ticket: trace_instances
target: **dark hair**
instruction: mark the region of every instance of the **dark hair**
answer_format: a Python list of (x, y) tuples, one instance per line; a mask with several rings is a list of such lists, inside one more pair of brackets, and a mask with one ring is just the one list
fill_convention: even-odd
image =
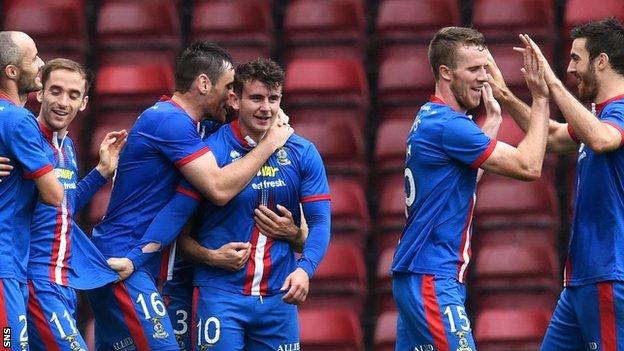
[(206, 41), (199, 41), (193, 43), (182, 52), (179, 56), (176, 64), (175, 77), (175, 91), (184, 93), (189, 91), (194, 80), (201, 74), (206, 74), (214, 86), (229, 66), (233, 65), (233, 61), (231, 55), (223, 48), (213, 43)]
[(273, 90), (283, 85), (284, 77), (284, 71), (277, 63), (270, 59), (258, 58), (257, 59), (241, 64), (236, 67), (233, 85), (233, 91), (241, 98), (244, 85), (247, 82), (258, 81), (266, 84), (269, 89)]
[(456, 68), (457, 58), (456, 52), (459, 45), (468, 46), (476, 46), (480, 49), (485, 49), (486, 45), (485, 39), (483, 35), (473, 28), (461, 27), (446, 27), (439, 30), (430, 42), (428, 54), (429, 61), (436, 81), (439, 81), (439, 66), (444, 65), (450, 68)]
[(83, 95), (83, 97), (88, 95), (88, 92), (91, 85), (92, 79), (92, 75), (80, 64), (76, 62), (69, 59), (61, 58), (56, 58), (48, 62), (43, 66), (41, 80), (43, 87), (48, 80), (51, 73), (56, 70), (65, 70), (79, 73), (85, 81), (85, 89)]
[(586, 48), (589, 53), (590, 62), (594, 60), (600, 53), (605, 53), (608, 57), (612, 68), (620, 75), (624, 75), (624, 28), (618, 19), (613, 17), (609, 17), (601, 21), (592, 22), (574, 27), (571, 31), (571, 37), (574, 39), (586, 38)]

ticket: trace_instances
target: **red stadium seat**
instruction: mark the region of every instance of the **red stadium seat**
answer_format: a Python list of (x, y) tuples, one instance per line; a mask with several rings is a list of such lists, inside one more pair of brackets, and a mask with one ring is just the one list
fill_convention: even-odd
[(327, 0), (323, 1), (309, 0), (294, 0), (286, 7), (284, 21), (284, 39), (286, 47), (286, 62), (298, 58), (323, 58), (330, 57), (335, 58), (363, 60), (365, 52), (365, 20), (362, 3), (358, 0)]
[(295, 60), (287, 66), (284, 90), (288, 92), (287, 111), (293, 117), (293, 121), (308, 118), (316, 119), (320, 118), (324, 120), (340, 118), (353, 119), (363, 128), (366, 114), (368, 110), (368, 87), (364, 70), (361, 63), (351, 60), (338, 60), (327, 59), (323, 60)]
[(403, 174), (386, 177), (383, 182), (379, 187), (380, 191), (378, 196), (379, 200), (378, 207), (378, 211), (376, 219), (376, 223), (378, 231), (391, 231), (402, 230), (405, 224), (406, 217), (405, 214), (406, 207), (405, 200), (405, 182)]
[(433, 36), (440, 28), (452, 25), (460, 25), (459, 9), (455, 0), (385, 0), (380, 3), (377, 18), (377, 26), (376, 30), (383, 57), (396, 53), (404, 46), (419, 45), (427, 45)]
[(487, 181), (477, 186), (477, 200), (475, 214), (477, 227), (481, 229), (504, 228), (523, 226), (529, 227), (558, 228), (559, 222), (559, 205), (554, 185), (547, 180), (540, 179), (534, 182)]
[(526, 228), (521, 227), (517, 228), (501, 228), (489, 230), (480, 230), (477, 234), (473, 236), (472, 241), (473, 247), (477, 248), (488, 245), (512, 244), (516, 244), (520, 245), (527, 242), (548, 245), (556, 247), (558, 239), (558, 230), (555, 228)]
[(356, 122), (352, 119), (331, 119), (311, 118), (301, 119), (297, 113), (289, 114), (293, 117), (291, 119), (293, 126), (298, 134), (314, 143), (322, 156), (326, 170), (331, 175), (365, 176), (367, 172), (367, 167), (365, 161), (365, 150), (363, 137), (360, 129)]
[(377, 319), (374, 334), (374, 351), (395, 351), (397, 317), (398, 316), (396, 311), (388, 311), (381, 314)]
[(274, 45), (273, 32), (270, 4), (264, 1), (250, 0), (234, 1), (224, 0), (196, 1), (193, 11), (193, 16), (190, 35), (191, 41), (202, 40), (207, 40), (215, 42), (228, 50), (237, 62), (244, 62), (259, 57), (270, 57)]
[(556, 298), (560, 290), (559, 265), (558, 258), (553, 246), (528, 243), (514, 244), (510, 243), (497, 245), (485, 246), (478, 249), (475, 258), (472, 278), (474, 298), (473, 305), (474, 309), (478, 311), (485, 307), (535, 307), (552, 308), (556, 302)]
[(379, 115), (382, 120), (393, 118), (409, 118), (413, 119), (422, 104), (428, 101), (430, 96), (434, 93), (434, 81), (432, 72), (428, 61), (427, 50), (427, 47), (416, 48), (410, 53), (403, 56), (391, 56), (381, 60), (378, 82)]
[(617, 0), (603, 0), (598, 3), (583, 1), (585, 0), (567, 0), (565, 3), (564, 15), (563, 38), (568, 39), (570, 35), (570, 30), (575, 26), (593, 21), (601, 20), (607, 17), (613, 16), (620, 19), (624, 18), (624, 2)]
[(508, 0), (503, 2), (495, 0), (475, 0), (473, 4), (473, 26), (481, 32), (487, 38), (488, 42), (505, 41), (515, 43), (519, 43), (518, 34), (523, 33), (529, 34), (532, 38), (544, 41), (552, 41), (553, 23), (552, 13), (548, 7), (552, 6), (552, 2), (541, 0)]
[(366, 269), (364, 259), (360, 250), (347, 243), (332, 243), (314, 275), (311, 281), (311, 287), (306, 302), (299, 307), (303, 309), (316, 309), (339, 308), (349, 309), (359, 315), (362, 313), (366, 296)]
[(379, 253), (383, 252), (387, 249), (394, 249), (396, 248), (402, 233), (402, 231), (397, 230), (395, 231), (388, 231), (384, 232), (384, 231), (374, 233), (373, 237), (374, 241), (375, 252)]
[(302, 350), (311, 351), (364, 351), (362, 331), (357, 315), (351, 311), (338, 309), (333, 310), (307, 310), (299, 312), (300, 328), (300, 342)]
[(388, 311), (392, 311), (396, 309), (392, 293), (392, 279), (390, 275), (390, 272), (396, 247), (384, 249), (379, 256), (376, 272), (375, 291), (375, 304), (378, 314)]
[(413, 124), (413, 120), (407, 119), (397, 119), (393, 120), (382, 121), (377, 130), (374, 159), (375, 159), (375, 171), (378, 173), (394, 172), (399, 174), (403, 172), (405, 165), (405, 161), (407, 138)]
[(94, 122), (95, 126), (91, 133), (91, 146), (89, 155), (91, 160), (97, 162), (98, 158), (100, 145), (107, 133), (124, 129), (129, 133), (140, 112), (109, 112), (99, 114)]
[(78, 0), (65, 0), (45, 1), (28, 0), (22, 1), (15, 7), (10, 2), (5, 3), (4, 14), (4, 30), (18, 30), (28, 33), (35, 41), (41, 57), (46, 61), (58, 57), (69, 58), (84, 63), (84, 59), (86, 47), (86, 25), (84, 3)]
[(111, 65), (102, 67), (97, 71), (95, 91), (99, 108), (113, 109), (120, 110), (131, 108), (137, 116), (142, 109), (147, 107), (156, 101), (162, 94), (171, 94), (174, 85), (172, 68), (168, 65), (158, 64), (137, 64), (135, 65)]
[(521, 350), (525, 351), (530, 350), (539, 350), (540, 345), (550, 319), (550, 311), (543, 309), (515, 309), (511, 310), (503, 309), (493, 309), (482, 312), (477, 318), (474, 336), (479, 349), (483, 351)]
[(366, 198), (363, 187), (357, 182), (349, 179), (339, 178), (330, 178), (331, 200), (332, 243), (338, 242), (349, 243), (357, 248), (364, 249), (366, 238), (370, 230), (370, 220)]
[(181, 47), (180, 21), (174, 1), (160, 0), (150, 0), (148, 6), (146, 2), (138, 1), (120, 1), (107, 1), (103, 3), (99, 11), (96, 31), (97, 57), (99, 64), (149, 62), (173, 64), (176, 56)]

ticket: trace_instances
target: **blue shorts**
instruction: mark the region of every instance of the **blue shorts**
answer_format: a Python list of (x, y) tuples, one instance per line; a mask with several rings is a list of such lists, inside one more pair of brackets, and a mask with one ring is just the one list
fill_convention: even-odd
[(299, 327), (297, 306), (285, 303), (281, 299), (283, 294), (264, 297), (243, 295), (209, 287), (195, 287), (193, 298), (194, 312), (192, 337), (197, 350), (226, 351), (238, 351), (247, 350), (262, 351), (289, 350), (299, 350)]
[(121, 282), (109, 284), (99, 288), (86, 291), (95, 317), (95, 338), (96, 350), (136, 350), (140, 351), (149, 350), (178, 351), (179, 349), (165, 305), (158, 291), (151, 275), (144, 270), (135, 271), (129, 278)]
[(28, 284), (29, 295), (28, 308), (28, 331), (30, 350), (37, 350), (87, 350), (87, 346), (85, 341), (78, 331), (75, 318), (77, 298), (74, 288), (62, 286), (48, 281), (39, 280), (35, 281), (29, 279)]
[[(0, 278), (0, 331), (3, 331), (1, 350), (29, 350), (29, 343), (27, 329), (26, 302), (28, 299), (28, 290), (25, 284), (19, 282), (15, 279), (9, 278)], [(10, 335), (10, 341), (5, 340), (6, 335)]]
[(602, 282), (582, 286), (566, 287), (561, 294), (548, 328), (541, 347), (542, 351), (559, 350), (598, 350), (607, 351), (624, 350), (624, 282)]
[(167, 295), (163, 294), (163, 298), (165, 301), (167, 307), (167, 311), (170, 317), (174, 330), (175, 337), (179, 346), (179, 351), (189, 351), (192, 349), (191, 338), (191, 330), (193, 326), (191, 325), (192, 311), (192, 300), (193, 290), (192, 279), (187, 286), (176, 285), (176, 289)]
[(461, 351), (476, 350), (469, 321), (465, 311), (465, 286), (452, 277), (437, 277), (432, 275), (393, 273), (393, 294), (398, 310), (396, 350), (412, 350)]

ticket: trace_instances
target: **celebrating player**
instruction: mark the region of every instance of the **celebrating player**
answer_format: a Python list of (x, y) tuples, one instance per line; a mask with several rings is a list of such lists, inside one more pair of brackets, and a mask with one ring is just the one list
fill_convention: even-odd
[[(486, 71), (487, 53), (484, 37), (473, 28), (449, 27), (439, 30), (429, 44), (429, 59), (436, 82), (435, 95), (419, 111), (408, 136), (405, 176), (408, 218), (392, 264), (394, 296), (398, 309), (396, 350), (432, 349), (439, 350), (475, 349), (470, 324), (465, 312), (465, 278), (470, 260), (470, 244), (477, 175), (479, 168), (524, 180), (533, 180), (540, 177), (546, 142), (548, 115), (548, 89), (543, 78), (543, 68), (530, 50), (526, 51), (524, 58), (524, 75), (533, 97), (530, 123), (526, 136), (516, 148), (494, 139), (501, 121), (500, 108), (492, 95)], [(482, 97), (488, 114), (482, 131), (465, 113), (478, 106)]]
[[(624, 26), (617, 19), (611, 18), (602, 21), (581, 25), (571, 30), (573, 40), (567, 72), (577, 77), (579, 99), (592, 103), (592, 112), (584, 107), (564, 86), (551, 69), (539, 48), (528, 36), (521, 36), (526, 51), (536, 52), (541, 66), (545, 67), (545, 76), (551, 96), (568, 123), (549, 122), (548, 149), (560, 153), (579, 152), (576, 170), (574, 212), (564, 276), (564, 288), (543, 341), (541, 350), (615, 350), (624, 343), (624, 316), (617, 311), (624, 301), (624, 257), (620, 251), (624, 238), (623, 205), (624, 191), (623, 177), (624, 165), (624, 49)], [(528, 107), (513, 95), (506, 86), (498, 68), (491, 59), (492, 73), (496, 95), (524, 130), (529, 122)]]
[(0, 154), (11, 160), (13, 170), (5, 177), (0, 180), (0, 328), (8, 327), (11, 331), (9, 343), (2, 345), (13, 350), (28, 349), (26, 309), (28, 291), (26, 287), (26, 273), (30, 240), (30, 224), (36, 197), (35, 187), (42, 202), (54, 206), (59, 206), (63, 198), (63, 187), (58, 181), (45, 151), (45, 142), (41, 136), (35, 118), (29, 111), (22, 107), (28, 93), (40, 90), (42, 86), (38, 75), (44, 62), (39, 58), (34, 41), (23, 32), (0, 32), (0, 66), (2, 70), (0, 77)]
[[(289, 126), (276, 124), (270, 129), (266, 139), (252, 152), (235, 164), (219, 168), (214, 155), (204, 144), (198, 132), (198, 123), (206, 115), (222, 122), (225, 118), (225, 105), (234, 74), (230, 55), (220, 47), (206, 42), (198, 42), (188, 47), (179, 57), (175, 72), (175, 91), (172, 98), (165, 97), (142, 113), (129, 134), (127, 144), (121, 154), (109, 206), (102, 222), (94, 229), (93, 240), (105, 257), (124, 257), (138, 242), (153, 219), (175, 192), (175, 188), (182, 176), (189, 180), (203, 195), (218, 204), (225, 204), (242, 189), (257, 172), (268, 157), (283, 144), (292, 131)], [(167, 274), (165, 254), (165, 269), (160, 269), (160, 262), (155, 259), (133, 273), (126, 280), (88, 292), (96, 319), (96, 348), (102, 350), (130, 344), (140, 350), (179, 350), (164, 304), (156, 287), (156, 279), (162, 273)]]
[(92, 289), (115, 281), (119, 276), (109, 268), (104, 258), (75, 223), (73, 215), (83, 207), (97, 190), (113, 175), (121, 149), (125, 143), (126, 131), (112, 132), (107, 134), (100, 148), (100, 162), (81, 182), (77, 182), (78, 168), (73, 142), (67, 134), (67, 129), (79, 111), (85, 110), (88, 99), (89, 81), (85, 69), (78, 63), (65, 59), (56, 59), (47, 63), (42, 70), (42, 88), (37, 97), (42, 104), (37, 120), (43, 137), (47, 142), (47, 152), (57, 177), (64, 187), (65, 195), (59, 207), (53, 207), (39, 201), (36, 205), (31, 224), (31, 246), (28, 267), (28, 287), (29, 291), (28, 312), (28, 329), (30, 348), (36, 350), (46, 350), (54, 347), (58, 350), (68, 350), (87, 349), (86, 343), (77, 330), (75, 317), (77, 300), (74, 289)]

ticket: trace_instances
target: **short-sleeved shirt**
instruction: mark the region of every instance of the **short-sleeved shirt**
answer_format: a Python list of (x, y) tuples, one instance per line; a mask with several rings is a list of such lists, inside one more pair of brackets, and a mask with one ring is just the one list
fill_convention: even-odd
[(472, 220), (475, 203), (476, 177), (478, 168), (490, 155), (496, 144), (496, 139), (492, 139), (483, 133), (470, 117), (453, 110), (440, 99), (433, 97), (432, 101), (422, 106), (415, 119), (407, 139), (405, 178), (406, 188), (407, 222), (397, 249), (392, 266), (392, 272), (408, 272), (453, 277), (464, 283), (471, 254), (470, 243), (472, 228)]
[(115, 281), (118, 277), (116, 273), (109, 268), (104, 258), (78, 226), (74, 220), (74, 213), (87, 203), (93, 194), (107, 182), (97, 170), (93, 170), (78, 183), (78, 167), (73, 142), (69, 136), (60, 139), (58, 133), (50, 130), (43, 124), (39, 124), (42, 137), (47, 141), (46, 150), (49, 159), (54, 168), (55, 175), (64, 188), (64, 195), (60, 206), (56, 207), (37, 201), (31, 224), (31, 244), (28, 268), (28, 279), (39, 281), (48, 281), (59, 285), (72, 287), (78, 289), (92, 289)]
[[(244, 268), (234, 273), (217, 267), (202, 265), (195, 268), (194, 285), (199, 286), (209, 286), (235, 293), (266, 296), (278, 293), (285, 279), (297, 266), (296, 257), (288, 242), (273, 240), (261, 234), (254, 221), (254, 209), (263, 204), (279, 214), (276, 204), (284, 206), (291, 212), (296, 225), (300, 224), (300, 215), (299, 204), (312, 201), (330, 200), (329, 187), (324, 167), (319, 153), (312, 143), (295, 134), (288, 139), (284, 146), (274, 153), (256, 175), (243, 190), (225, 205), (220, 207), (205, 201), (198, 237), (201, 246), (216, 249), (230, 242), (250, 242), (252, 247), (250, 259)], [(238, 120), (224, 126), (205, 141), (214, 154), (219, 166), (223, 167), (245, 156), (252, 148), (248, 140), (243, 138), (238, 127)]]
[[(198, 133), (199, 124), (178, 105), (168, 97), (163, 97), (160, 101), (142, 113), (129, 133), (127, 143), (120, 156), (119, 163), (114, 180), (110, 202), (104, 218), (94, 229), (92, 240), (105, 257), (120, 257), (126, 255), (129, 250), (134, 247), (156, 215), (174, 194), (177, 185), (182, 177), (178, 169), (209, 151)], [(160, 262), (155, 263), (147, 268), (156, 276)]]
[(26, 283), (26, 271), (29, 253), (30, 235), (30, 224), (36, 200), (36, 188), (32, 180), (54, 170), (44, 150), (45, 142), (41, 136), (35, 117), (27, 109), (16, 105), (4, 96), (0, 96), (0, 155), (8, 157), (14, 167), (9, 176), (2, 178), (0, 182), (0, 278), (14, 278)]
[[(565, 269), (564, 282), (565, 286), (574, 286), (612, 280), (624, 281), (624, 150), (620, 145), (618, 149), (600, 154), (596, 153), (583, 143), (580, 143), (576, 173), (574, 211), (568, 256)], [(601, 121), (614, 127), (622, 133), (622, 141), (624, 145), (624, 94), (596, 105), (596, 114)]]

